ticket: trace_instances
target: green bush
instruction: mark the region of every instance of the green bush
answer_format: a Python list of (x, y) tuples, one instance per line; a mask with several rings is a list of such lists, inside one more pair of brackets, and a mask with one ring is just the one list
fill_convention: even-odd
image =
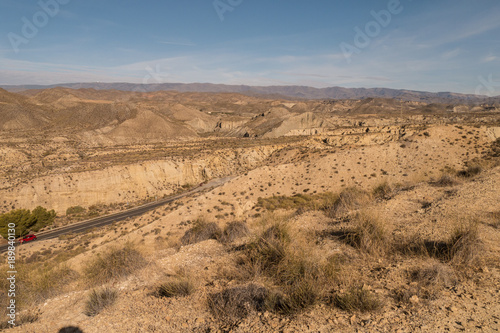
[(56, 216), (55, 210), (49, 210), (39, 206), (32, 211), (25, 209), (19, 209), (0, 215), (0, 234), (5, 238), (7, 238), (9, 226), (8, 225), (12, 223), (15, 224), (15, 234), (17, 238), (25, 235), (31, 231), (36, 232), (44, 227), (53, 223)]
[(85, 208), (84, 208), (80, 206), (73, 206), (66, 209), (66, 215), (76, 215), (81, 214), (85, 212)]

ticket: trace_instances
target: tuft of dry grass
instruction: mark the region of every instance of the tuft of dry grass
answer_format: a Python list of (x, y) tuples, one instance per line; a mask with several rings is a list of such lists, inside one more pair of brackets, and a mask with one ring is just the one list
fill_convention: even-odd
[(449, 287), (453, 285), (457, 282), (456, 276), (452, 268), (447, 265), (437, 261), (431, 261), (430, 263), (411, 269), (409, 273), (411, 280), (425, 286), (438, 286)]
[(166, 282), (162, 283), (155, 288), (156, 289), (153, 295), (157, 297), (165, 297), (167, 298), (181, 296), (179, 297), (183, 297), (191, 295), (196, 289), (193, 280), (189, 275), (182, 271), (179, 271), (177, 275), (169, 277), (169, 278)]
[(259, 275), (272, 276), (276, 274), (278, 265), (286, 256), (286, 249), (290, 241), (289, 229), (287, 225), (281, 222), (273, 225), (267, 229), (259, 236), (246, 245), (244, 253), (238, 260), (238, 265), (250, 276), (258, 277)]
[(458, 182), (455, 176), (454, 176), (450, 174), (444, 173), (439, 179), (432, 183), (434, 186), (443, 187), (453, 186), (457, 184)]
[(458, 177), (467, 178), (471, 178), (479, 174), (483, 171), (483, 167), (479, 164), (475, 163), (472, 163), (467, 165), (466, 169), (459, 171), (457, 174)]
[(499, 229), (500, 227), (500, 211), (496, 211), (498, 212), (492, 212), (488, 214), (488, 216), (491, 220), (491, 222), (489, 225), (494, 228)]
[(292, 284), (287, 286), (282, 286), (269, 296), (266, 303), (269, 310), (274, 311), (283, 315), (292, 315), (305, 309), (315, 304), (321, 296), (321, 288), (318, 284), (319, 282), (310, 276), (303, 276)]
[(408, 283), (405, 287), (394, 290), (393, 295), (396, 301), (400, 303), (412, 303), (412, 297), (417, 296), (417, 300), (429, 300), (436, 299), (443, 288), (452, 286), (456, 284), (457, 280), (456, 274), (451, 267), (438, 261), (432, 260), (430, 262), (414, 267), (408, 271)]
[(237, 261), (237, 270), (239, 274), (239, 280), (250, 281), (258, 279), (263, 279), (272, 283), (273, 287), (266, 300), (266, 306), (268, 310), (287, 315), (299, 312), (315, 304), (324, 294), (325, 290), (333, 281), (336, 273), (334, 260), (322, 260), (315, 257), (312, 250), (313, 242), (308, 239), (302, 239), (296, 235), (292, 237), (291, 229), (285, 220), (271, 225), (251, 241), (247, 243)]
[(394, 187), (387, 182), (383, 182), (375, 187), (372, 192), (373, 196), (377, 198), (385, 200), (389, 200), (394, 195), (394, 191), (395, 191)]
[(324, 209), (328, 217), (335, 218), (346, 214), (353, 210), (361, 208), (371, 201), (371, 196), (368, 192), (356, 187), (348, 187), (341, 192), (337, 198), (330, 204), (325, 206)]
[(235, 241), (240, 238), (247, 236), (250, 232), (245, 222), (234, 221), (227, 224), (222, 233), (222, 235), (220, 241), (223, 243), (231, 243)]
[(109, 288), (105, 288), (101, 290), (95, 290), (95, 289), (91, 291), (85, 304), (84, 314), (91, 317), (96, 315), (106, 308), (112, 305), (117, 300), (118, 294), (116, 290)]
[(122, 247), (113, 247), (101, 254), (98, 254), (84, 263), (83, 270), (83, 275), (86, 283), (90, 285), (96, 285), (119, 279), (127, 276), (136, 270), (146, 266), (146, 261), (142, 254), (140, 253), (132, 243), (127, 243)]
[(298, 194), (291, 196), (275, 196), (268, 198), (259, 198), (258, 201), (257, 206), (272, 211), (279, 209), (290, 210), (297, 210), (304, 211), (313, 209), (314, 211), (330, 205), (337, 199), (337, 195), (330, 192), (324, 192), (326, 193), (312, 194)]
[[(24, 313), (20, 314), (16, 319), (16, 323), (15, 321), (16, 326), (20, 326), (24, 324), (33, 323), (37, 321), (39, 319), (40, 315), (40, 311), (30, 310)], [(5, 321), (0, 322), (0, 330), (2, 330), (14, 327), (7, 320)]]
[(391, 252), (392, 248), (392, 240), (388, 229), (387, 223), (379, 217), (371, 212), (365, 210), (356, 214), (351, 220), (352, 226), (346, 231), (340, 233), (339, 235), (341, 240), (363, 252), (373, 255), (385, 255)]
[[(52, 262), (45, 263), (25, 264), (20, 263), (16, 265), (17, 274), (16, 279), (16, 302), (18, 310), (28, 309), (41, 303), (52, 297), (59, 295), (67, 291), (70, 284), (78, 278), (78, 273), (65, 264), (59, 264)], [(0, 273), (0, 303), (2, 309), (6, 309), (8, 299), (7, 294), (8, 286), (7, 273), (8, 269), (4, 266)]]
[(406, 241), (396, 244), (395, 248), (404, 255), (419, 255), (427, 257), (435, 258), (444, 262), (450, 263), (456, 266), (466, 267), (470, 267), (478, 264), (481, 259), (482, 242), (479, 233), (479, 222), (475, 219), (464, 219), (456, 224), (449, 238), (444, 241), (439, 241), (423, 240), (420, 236), (416, 235)]
[(218, 240), (222, 237), (222, 232), (220, 228), (216, 223), (212, 222), (208, 222), (203, 219), (199, 218), (194, 223), (193, 227), (186, 231), (180, 241), (182, 245), (186, 245), (193, 244), (207, 240), (212, 239)]
[(331, 300), (331, 304), (336, 307), (342, 310), (352, 312), (357, 311), (364, 312), (373, 311), (378, 309), (382, 307), (382, 302), (374, 295), (369, 291), (364, 289), (360, 286), (356, 287), (352, 287), (347, 291), (343, 293), (338, 293), (334, 294)]
[(453, 264), (461, 266), (473, 266), (480, 261), (482, 244), (479, 233), (479, 221), (472, 219), (458, 224), (455, 228), (448, 242), (449, 252), (449, 259)]

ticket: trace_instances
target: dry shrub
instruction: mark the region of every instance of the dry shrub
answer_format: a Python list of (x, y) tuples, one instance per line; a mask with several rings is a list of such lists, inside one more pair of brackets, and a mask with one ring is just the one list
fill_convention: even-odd
[(84, 314), (88, 316), (95, 316), (101, 312), (101, 311), (110, 306), (117, 300), (118, 294), (116, 290), (109, 288), (105, 288), (101, 290), (93, 290), (91, 291), (85, 304)]
[(220, 228), (216, 223), (212, 222), (208, 222), (203, 219), (199, 218), (194, 223), (193, 227), (186, 231), (181, 240), (182, 245), (186, 245), (193, 244), (207, 240), (212, 239), (218, 240), (222, 237), (222, 232)]
[(40, 303), (51, 297), (58, 295), (64, 291), (64, 286), (77, 278), (78, 274), (68, 266), (64, 264), (59, 265), (45, 264), (42, 267), (36, 268), (23, 267), (29, 271), (24, 273), (24, 277), (20, 278), (21, 285), (19, 287), (20, 293), (25, 295), (28, 300), (33, 303)]
[(337, 199), (336, 195), (330, 192), (326, 192), (324, 193), (314, 194), (310, 195), (306, 194), (298, 194), (291, 196), (275, 196), (267, 198), (259, 198), (258, 201), (257, 206), (264, 208), (270, 211), (273, 211), (278, 209), (291, 210), (299, 210), (304, 211), (313, 209), (314, 211), (330, 205)]
[(411, 303), (412, 296), (417, 296), (419, 300), (421, 299), (428, 300), (432, 300), (437, 298), (440, 291), (444, 288), (450, 287), (456, 284), (457, 278), (455, 273), (452, 268), (445, 264), (433, 260), (419, 267), (415, 267), (408, 271), (408, 276), (409, 284), (402, 288), (394, 290), (394, 297), (397, 302), (404, 303)]
[(311, 240), (302, 240), (298, 237), (291, 237), (290, 227), (284, 222), (279, 222), (265, 229), (262, 234), (246, 245), (237, 262), (237, 269), (240, 273), (240, 280), (264, 279), (272, 283), (274, 287), (267, 300), (267, 309), (287, 315), (298, 312), (314, 304), (323, 295), (325, 287), (331, 284), (336, 272), (333, 260), (317, 260), (311, 252)]
[(475, 220), (470, 220), (461, 223), (456, 226), (448, 242), (449, 252), (449, 259), (453, 264), (461, 266), (473, 266), (479, 262), (481, 254), (481, 244), (482, 244), (479, 233), (479, 221)]
[(492, 212), (488, 214), (491, 219), (491, 223), (489, 225), (494, 228), (499, 229), (500, 227), (500, 211), (496, 211), (498, 212)]
[[(48, 262), (43, 264), (17, 264), (16, 267), (17, 272), (16, 277), (16, 302), (17, 310), (21, 311), (24, 309), (28, 309), (41, 303), (52, 297), (59, 295), (67, 291), (70, 283), (78, 278), (78, 274), (68, 266), (64, 264), (57, 264), (52, 262)], [(7, 267), (4, 267), (0, 273), (0, 305), (2, 309), (0, 314), (4, 313), (9, 299), (7, 295), (9, 281), (7, 279)]]
[(456, 178), (455, 177), (455, 176), (448, 174), (445, 173), (436, 181), (432, 183), (435, 186), (444, 187), (453, 186), (457, 184), (458, 183)]
[(245, 286), (240, 286), (229, 288), (217, 293), (209, 294), (207, 300), (210, 311), (214, 317), (223, 322), (230, 325), (235, 325), (253, 312), (262, 311), (266, 308), (266, 300), (269, 294), (269, 292), (267, 288), (252, 283)]
[(475, 176), (479, 174), (483, 171), (483, 167), (479, 164), (475, 163), (470, 163), (472, 164), (467, 165), (467, 168), (458, 172), (457, 175), (458, 176), (464, 178), (470, 178)]
[(379, 309), (382, 305), (381, 301), (374, 295), (369, 291), (364, 289), (360, 286), (350, 288), (347, 292), (334, 294), (331, 300), (332, 305), (346, 311), (352, 312), (355, 311), (365, 312), (372, 311)]
[(97, 255), (84, 263), (83, 272), (86, 282), (90, 285), (96, 285), (105, 283), (113, 280), (117, 280), (127, 276), (136, 270), (146, 266), (146, 261), (143, 256), (132, 243), (126, 243), (122, 248), (112, 247), (105, 252)]
[(463, 267), (476, 265), (481, 258), (481, 252), (482, 244), (479, 233), (479, 222), (475, 218), (462, 221), (456, 225), (450, 237), (445, 241), (439, 241), (423, 240), (419, 235), (414, 235), (410, 240), (404, 241), (396, 245), (396, 249), (404, 255), (422, 255), (428, 257), (435, 258), (445, 262), (448, 262), (454, 265)]
[(372, 192), (374, 197), (377, 198), (385, 200), (389, 200), (393, 195), (395, 190), (394, 189), (388, 182), (383, 182), (374, 188)]
[(340, 237), (350, 245), (366, 253), (373, 255), (384, 255), (389, 253), (392, 248), (392, 241), (386, 223), (379, 217), (367, 211), (362, 211), (355, 216), (352, 220), (352, 228)]
[(454, 285), (457, 281), (456, 276), (452, 268), (447, 265), (437, 261), (433, 261), (421, 267), (416, 267), (411, 270), (409, 274), (412, 281), (424, 286), (435, 286), (450, 287)]
[(285, 259), (286, 255), (286, 248), (290, 242), (289, 229), (285, 223), (278, 223), (265, 230), (262, 234), (246, 245), (246, 248), (243, 255), (238, 259), (238, 265), (246, 271), (249, 277), (252, 276), (256, 277), (261, 275), (272, 276), (277, 273), (277, 268), (281, 261)]
[(283, 315), (292, 315), (305, 309), (315, 304), (321, 295), (321, 288), (318, 284), (318, 281), (310, 277), (302, 277), (289, 286), (282, 286), (269, 295), (266, 301), (267, 309), (271, 311), (274, 311)]
[(328, 217), (335, 218), (344, 215), (348, 213), (352, 210), (359, 209), (371, 201), (371, 195), (367, 192), (363, 190), (356, 187), (350, 187), (343, 190), (339, 195), (335, 201), (330, 204), (325, 206), (324, 209)]
[(247, 236), (249, 234), (249, 230), (245, 222), (234, 221), (227, 224), (222, 233), (222, 235), (220, 241), (223, 243), (231, 243), (235, 241), (240, 238)]
[(160, 284), (156, 289), (153, 295), (157, 297), (168, 297), (166, 298), (181, 296), (181, 297), (188, 296), (196, 290), (195, 285), (191, 276), (183, 271), (179, 271), (177, 275), (169, 277), (169, 279), (165, 282)]

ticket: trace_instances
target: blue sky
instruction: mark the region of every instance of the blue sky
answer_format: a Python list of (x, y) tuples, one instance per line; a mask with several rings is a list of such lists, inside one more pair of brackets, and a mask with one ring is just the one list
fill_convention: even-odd
[[(202, 82), (259, 85), (305, 85), (317, 87), (339, 86), (350, 87), (380, 87), (432, 91), (448, 91), (500, 95), (500, 2), (496, 0), (444, 0), (440, 1), (416, 0), (313, 0), (309, 1), (289, 0), (160, 0), (44, 0), (38, 1), (16, 0), (0, 0), (0, 84), (52, 84), (68, 82), (126, 82), (149, 83), (174, 82)], [(45, 12), (40, 4), (47, 4)]]

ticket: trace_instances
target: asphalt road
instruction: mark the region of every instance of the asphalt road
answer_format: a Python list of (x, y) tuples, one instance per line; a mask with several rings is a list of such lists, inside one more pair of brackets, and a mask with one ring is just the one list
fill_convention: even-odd
[[(55, 238), (66, 234), (82, 232), (89, 229), (104, 226), (116, 222), (141, 215), (156, 208), (190, 195), (207, 189), (210, 189), (221, 186), (235, 177), (226, 177), (224, 178), (216, 179), (194, 189), (184, 193), (163, 199), (159, 200), (124, 211), (84, 221), (79, 222), (55, 229), (36, 234), (37, 238), (36, 242)], [(7, 249), (8, 245), (2, 245), (0, 248), (0, 253), (5, 252)]]

